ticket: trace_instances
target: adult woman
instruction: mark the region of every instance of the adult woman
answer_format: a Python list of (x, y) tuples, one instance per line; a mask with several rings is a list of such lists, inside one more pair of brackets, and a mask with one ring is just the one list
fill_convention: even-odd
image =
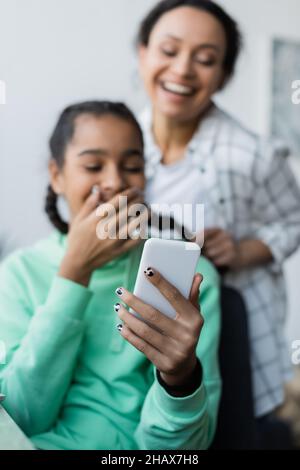
[[(245, 129), (235, 120), (219, 109), (212, 101), (213, 94), (223, 88), (233, 74), (241, 43), (241, 36), (233, 19), (211, 0), (163, 0), (149, 13), (141, 24), (138, 36), (140, 71), (152, 105), (141, 116), (140, 121), (145, 135), (148, 184), (147, 198), (150, 203), (204, 203), (206, 222), (204, 252), (220, 270), (226, 271), (225, 282), (241, 290), (248, 306), (256, 416), (267, 415), (284, 400), (283, 384), (290, 375), (290, 363), (283, 335), (285, 308), (285, 293), (282, 272), (282, 263), (300, 244), (300, 193), (286, 160), (286, 150), (274, 143), (259, 138)], [(192, 226), (192, 222), (185, 219), (183, 224)]]
[[(205, 312), (205, 325), (199, 340), (203, 322), (197, 304), (201, 275), (195, 276), (189, 301), (185, 299), (157, 272), (148, 278), (173, 304), (178, 314), (176, 320), (170, 320), (129, 293), (134, 286), (142, 245), (129, 237), (134, 220), (128, 223), (127, 208), (118, 209), (119, 196), (127, 196), (129, 206), (142, 201), (141, 194), (144, 184), (143, 138), (139, 126), (131, 112), (124, 105), (108, 102), (88, 102), (69, 107), (62, 114), (50, 140), (51, 158), (49, 167), (51, 180), (46, 207), (49, 218), (59, 231), (31, 248), (15, 253), (4, 262), (0, 271), (0, 312), (1, 334), (7, 349), (6, 364), (0, 367), (0, 389), (6, 396), (4, 407), (37, 447), (43, 449), (69, 449), (208, 448), (214, 434), (220, 389), (217, 359), (219, 317), (217, 277), (211, 265), (203, 259), (200, 266), (205, 277), (201, 293), (201, 304)], [(95, 234), (100, 220), (95, 211), (104, 202), (117, 209), (111, 220), (118, 222), (117, 237), (99, 240)], [(63, 195), (68, 203), (71, 218), (69, 226), (58, 215), (56, 204), (57, 194)], [(135, 310), (146, 320), (147, 324), (130, 314), (120, 302), (115, 305), (115, 310), (124, 323), (115, 328), (116, 322), (113, 310), (115, 291), (120, 300)]]

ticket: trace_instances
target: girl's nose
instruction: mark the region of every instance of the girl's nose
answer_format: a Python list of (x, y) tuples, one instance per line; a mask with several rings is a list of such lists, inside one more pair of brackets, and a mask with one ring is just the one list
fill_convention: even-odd
[(110, 169), (104, 176), (100, 185), (101, 189), (101, 193), (105, 202), (110, 199), (116, 194), (122, 191), (126, 188), (126, 185), (118, 169)]

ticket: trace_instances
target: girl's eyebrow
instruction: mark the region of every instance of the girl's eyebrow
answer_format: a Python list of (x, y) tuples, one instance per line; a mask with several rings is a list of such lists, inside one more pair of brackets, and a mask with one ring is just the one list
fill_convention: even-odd
[(122, 154), (124, 157), (129, 156), (138, 156), (143, 157), (143, 152), (139, 149), (131, 148), (133, 149), (128, 149), (123, 152)]
[[(198, 44), (200, 45), (196, 46), (197, 49), (211, 48), (217, 51), (221, 50), (220, 49), (217, 45), (209, 43)], [(182, 39), (173, 35), (169, 34), (167, 34), (163, 36), (174, 40), (178, 42), (182, 42)]]
[(90, 155), (103, 156), (107, 156), (108, 154), (108, 152), (106, 150), (98, 148), (94, 149), (87, 149), (82, 151), (77, 155), (79, 156)]
[[(96, 148), (94, 149), (86, 149), (82, 151), (78, 154), (79, 158), (81, 156), (89, 155), (102, 156), (106, 157), (109, 156), (109, 151), (108, 151), (104, 149)], [(134, 148), (129, 148), (122, 152), (122, 156), (134, 156), (134, 155), (143, 157), (143, 153), (140, 149)]]

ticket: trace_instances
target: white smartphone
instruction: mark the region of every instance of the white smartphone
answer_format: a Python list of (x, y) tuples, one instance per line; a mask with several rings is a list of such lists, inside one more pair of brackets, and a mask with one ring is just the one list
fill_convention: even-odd
[[(160, 272), (166, 279), (178, 289), (185, 298), (188, 298), (201, 251), (199, 245), (191, 242), (179, 241), (154, 238), (151, 238), (145, 242), (134, 290), (134, 294), (146, 303), (151, 305), (162, 313), (171, 318), (175, 317), (176, 313), (173, 307), (154, 285), (146, 278), (144, 272), (149, 266)], [(131, 312), (137, 316), (139, 315), (131, 309)]]

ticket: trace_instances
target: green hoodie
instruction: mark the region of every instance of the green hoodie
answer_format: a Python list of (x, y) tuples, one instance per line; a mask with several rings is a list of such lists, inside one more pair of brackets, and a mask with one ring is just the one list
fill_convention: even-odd
[(203, 383), (192, 395), (180, 398), (169, 395), (157, 380), (155, 367), (145, 356), (126, 341), (116, 329), (118, 318), (112, 307), (116, 301), (115, 289), (120, 286), (133, 290), (141, 253), (141, 247), (130, 251), (94, 272), (88, 288), (57, 276), (58, 268), (66, 250), (66, 237), (54, 232), (50, 237), (27, 249), (18, 251), (3, 262), (0, 268), (0, 340), (4, 341), (7, 349), (6, 365), (0, 365), (0, 390), (7, 396), (3, 406), (38, 449), (107, 449), (111, 450), (152, 449), (206, 449), (211, 442), (214, 434), (221, 388), (217, 357), (220, 323), (219, 292), (218, 277), (212, 266), (203, 257), (199, 262), (198, 269), (204, 276), (200, 294), (201, 307), (205, 322), (197, 348), (197, 354), (203, 366)]

